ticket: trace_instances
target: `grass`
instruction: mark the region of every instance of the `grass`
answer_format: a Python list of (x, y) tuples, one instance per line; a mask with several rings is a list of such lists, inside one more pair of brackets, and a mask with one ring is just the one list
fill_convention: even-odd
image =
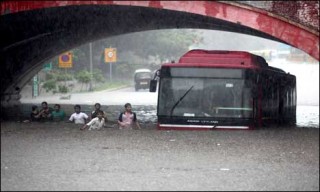
[(128, 82), (123, 82), (117, 81), (119, 82), (106, 82), (94, 88), (94, 91), (100, 91), (110, 89), (121, 87), (129, 86), (131, 84)]

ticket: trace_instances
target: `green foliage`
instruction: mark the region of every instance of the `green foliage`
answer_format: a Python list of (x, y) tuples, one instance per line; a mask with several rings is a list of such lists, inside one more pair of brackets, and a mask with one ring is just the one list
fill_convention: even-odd
[(64, 85), (59, 85), (58, 88), (59, 92), (62, 93), (67, 93), (68, 91), (68, 87), (67, 87)]
[(56, 78), (57, 81), (63, 81), (72, 80), (73, 78), (74, 77), (70, 74), (66, 73), (57, 73), (55, 78)]
[(97, 82), (101, 82), (102, 83), (106, 81), (101, 70), (96, 68), (94, 69), (93, 70), (93, 79)]
[(52, 73), (46, 73), (46, 80), (50, 80), (54, 79), (54, 74)]
[[(68, 87), (65, 86), (67, 85), (63, 85), (60, 83), (73, 79), (73, 75), (68, 73), (65, 72), (67, 71), (60, 70), (55, 69), (48, 72), (46, 72), (46, 78), (44, 82), (42, 87), (48, 92), (52, 91), (54, 94), (58, 92), (65, 93), (69, 91)], [(57, 87), (58, 85), (58, 89), (57, 91)]]
[(85, 84), (89, 83), (91, 79), (91, 75), (90, 72), (89, 72), (86, 70), (82, 70), (78, 72), (75, 76), (76, 80), (77, 80), (81, 83), (85, 83)]
[[(81, 90), (84, 85), (88, 85), (92, 79), (95, 83), (92, 86), (100, 86), (106, 82), (105, 75), (108, 76), (110, 68), (104, 61), (104, 49), (107, 47), (113, 47), (117, 48), (117, 62), (114, 66), (112, 76), (114, 81), (127, 82), (131, 82), (134, 70), (138, 68), (148, 68), (152, 70), (160, 68), (158, 60), (162, 63), (166, 60), (176, 60), (183, 54), (188, 51), (190, 47), (198, 43), (202, 43), (202, 34), (191, 29), (172, 29), (168, 30), (157, 30), (133, 33), (122, 35), (112, 37), (93, 42), (92, 47), (93, 71), (91, 75), (88, 69), (84, 69), (89, 67), (90, 59), (89, 44), (85, 44), (69, 51), (71, 51), (73, 55), (73, 67), (67, 70), (59, 68), (58, 55), (47, 62), (52, 62), (52, 70), (46, 73), (46, 79), (44, 83), (44, 87), (47, 91), (60, 92), (70, 91), (71, 88), (63, 86), (62, 83), (73, 79), (74, 77), (81, 85)], [(148, 63), (148, 61), (151, 57), (155, 59), (155, 64)]]
[(52, 90), (55, 90), (56, 88), (56, 80), (55, 79), (51, 79), (49, 80), (44, 82), (43, 87), (44, 89), (45, 87), (46, 92), (48, 92)]

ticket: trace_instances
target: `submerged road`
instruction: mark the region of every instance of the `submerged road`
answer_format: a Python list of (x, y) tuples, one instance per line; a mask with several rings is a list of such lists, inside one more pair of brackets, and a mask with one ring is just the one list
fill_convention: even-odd
[(281, 191), (319, 191), (319, 129), (310, 128), (278, 127), (248, 131), (243, 130), (233, 131), (228, 130), (210, 131), (159, 131), (152, 125), (146, 125), (140, 130), (121, 130), (113, 128), (105, 128), (99, 131), (80, 131), (78, 125), (66, 123), (31, 123), (1, 122), (1, 190), (5, 191), (14, 190), (111, 190), (136, 190), (140, 191), (155, 190), (198, 190), (219, 191), (228, 190), (237, 191), (241, 190), (268, 191), (272, 190)]

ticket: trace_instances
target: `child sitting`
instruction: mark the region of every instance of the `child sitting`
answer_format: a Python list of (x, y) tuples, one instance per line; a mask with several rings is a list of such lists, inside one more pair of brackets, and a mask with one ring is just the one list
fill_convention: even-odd
[(97, 117), (94, 118), (88, 123), (81, 128), (79, 129), (82, 130), (83, 130), (89, 127), (89, 130), (95, 129), (99, 129), (98, 130), (102, 128), (105, 124), (105, 120), (103, 111), (98, 111), (97, 113)]

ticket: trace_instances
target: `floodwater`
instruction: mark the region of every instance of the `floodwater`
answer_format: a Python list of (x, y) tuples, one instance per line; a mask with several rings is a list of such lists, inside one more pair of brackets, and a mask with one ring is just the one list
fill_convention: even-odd
[(166, 191), (170, 190), (225, 191), (243, 190), (284, 191), (319, 191), (319, 106), (297, 106), (297, 126), (283, 127), (273, 127), (251, 131), (242, 130), (232, 131), (225, 130), (213, 131), (157, 131), (155, 124), (149, 124), (157, 121), (155, 106), (137, 106), (136, 111), (142, 126), (142, 130), (119, 130), (111, 126), (99, 131), (80, 131), (79, 126), (71, 123), (58, 122), (34, 123), (10, 122), (1, 122), (1, 190), (41, 190), (99, 190), (108, 191), (129, 190), (144, 191), (157, 190)]
[[(318, 128), (319, 130), (319, 106), (305, 106), (299, 105), (301, 106), (297, 106), (296, 116), (297, 118), (296, 126), (299, 128)], [(139, 118), (142, 123), (147, 122), (151, 122), (155, 123), (157, 121), (156, 110), (151, 110), (149, 111), (145, 110), (136, 111)]]
[(297, 113), (296, 111), (297, 119), (297, 124), (296, 122), (297, 127), (310, 128), (318, 128), (319, 130), (319, 106), (297, 106)]
[[(135, 109), (132, 109), (136, 112), (141, 123), (156, 123), (157, 121), (156, 109), (157, 99), (157, 94), (148, 92), (147, 90), (135, 92), (133, 88), (129, 87), (118, 90), (112, 91), (104, 91), (89, 93), (77, 93), (71, 94), (71, 97), (67, 100), (61, 100), (59, 95), (42, 96), (34, 98), (26, 97), (27, 93), (23, 91), (24, 97), (21, 98), (21, 103), (24, 105), (32, 103), (39, 105), (43, 101), (47, 101), (51, 107), (53, 103), (66, 104), (75, 104), (75, 103), (83, 105), (93, 106), (97, 101), (101, 103), (102, 108), (108, 106), (109, 112), (111, 115), (110, 119), (116, 119), (118, 116), (118, 112), (123, 109), (123, 104), (127, 102), (131, 103)], [(298, 102), (296, 116), (297, 114), (297, 121), (296, 123), (297, 127), (306, 128), (319, 128), (319, 106), (315, 99), (310, 99), (316, 104), (298, 104), (301, 103), (309, 103), (300, 98), (301, 102)], [(30, 112), (30, 108), (24, 108), (23, 106), (22, 113), (26, 116), (28, 116)], [(115, 110), (112, 109), (111, 106), (115, 106)]]
[(1, 190), (6, 191), (16, 190), (39, 191), (144, 191), (239, 191), (319, 191), (319, 129), (314, 129), (291, 127), (273, 127), (251, 131), (245, 130), (231, 131), (227, 130), (207, 131), (160, 131), (153, 127), (143, 127), (139, 130), (121, 130), (113, 128), (105, 128), (101, 130), (87, 131), (79, 131), (79, 125), (61, 122), (28, 123), (8, 122), (1, 122)]

